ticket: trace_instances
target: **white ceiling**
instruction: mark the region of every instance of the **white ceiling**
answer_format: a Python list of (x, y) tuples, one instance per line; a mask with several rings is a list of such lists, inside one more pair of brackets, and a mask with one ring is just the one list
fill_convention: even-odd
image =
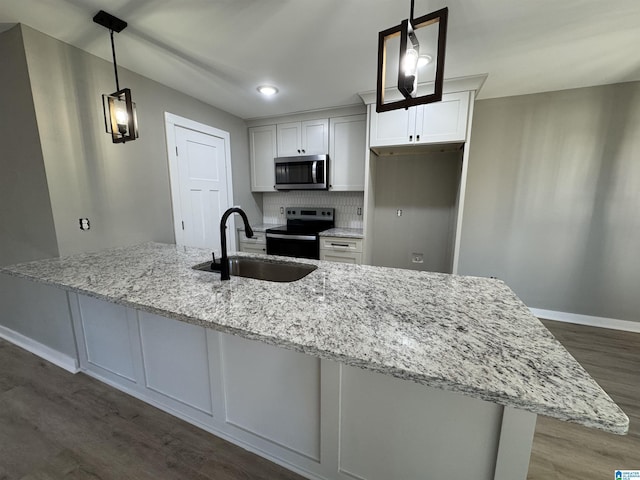
[[(0, 27), (20, 22), (111, 61), (108, 31), (91, 20), (101, 8), (129, 23), (129, 27), (115, 37), (118, 64), (246, 119), (359, 103), (357, 93), (376, 89), (377, 32), (393, 26), (409, 16), (410, 0), (109, 0), (1, 0), (0, 5)], [(640, 80), (640, 0), (415, 0), (416, 17), (443, 7), (449, 7), (449, 28), (444, 78), (489, 73), (480, 95), (480, 99), (586, 86)], [(261, 98), (255, 87), (265, 83), (277, 85), (281, 93), (270, 99)]]

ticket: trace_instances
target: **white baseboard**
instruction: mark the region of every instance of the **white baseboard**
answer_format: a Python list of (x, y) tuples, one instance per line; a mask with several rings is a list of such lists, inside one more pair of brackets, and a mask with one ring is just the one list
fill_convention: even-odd
[(48, 361), (69, 372), (74, 374), (79, 372), (79, 365), (77, 359), (67, 354), (57, 351), (20, 333), (1, 325), (0, 326), (0, 337)]
[(571, 313), (547, 310), (534, 308), (529, 309), (537, 318), (577, 324), (597, 327), (625, 331), (635, 333), (640, 333), (640, 322), (593, 316)]

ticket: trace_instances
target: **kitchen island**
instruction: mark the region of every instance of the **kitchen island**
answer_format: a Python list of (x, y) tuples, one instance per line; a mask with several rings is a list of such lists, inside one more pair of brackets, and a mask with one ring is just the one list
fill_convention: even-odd
[(295, 283), (276, 283), (237, 277), (222, 283), (218, 274), (192, 270), (192, 266), (208, 259), (210, 251), (154, 243), (6, 267), (2, 272), (67, 290), (81, 368), (96, 377), (299, 472), (308, 477), (334, 479), (443, 478), (453, 472), (460, 477), (501, 480), (524, 479), (537, 413), (619, 434), (627, 433), (628, 418), (503, 282), (491, 279), (308, 260), (320, 268)]

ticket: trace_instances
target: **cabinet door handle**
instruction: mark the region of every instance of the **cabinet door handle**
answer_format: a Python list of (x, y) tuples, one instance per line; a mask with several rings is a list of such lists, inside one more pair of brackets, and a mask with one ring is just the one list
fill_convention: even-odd
[(416, 141), (420, 141), (420, 135), (417, 135), (416, 137)]
[(409, 138), (410, 141), (414, 140), (413, 139), (413, 135), (410, 135)]
[(302, 153), (306, 153), (304, 148), (303, 150), (302, 148)]
[(301, 153), (301, 150), (299, 149), (296, 151), (299, 153)]

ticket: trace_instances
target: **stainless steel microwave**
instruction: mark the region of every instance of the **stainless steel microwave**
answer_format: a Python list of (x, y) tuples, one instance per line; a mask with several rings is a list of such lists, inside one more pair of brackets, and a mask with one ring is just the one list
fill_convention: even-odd
[(328, 155), (305, 155), (307, 156), (279, 157), (274, 159), (275, 167), (275, 188), (278, 190), (328, 190), (329, 186), (328, 181), (329, 165), (329, 160)]

